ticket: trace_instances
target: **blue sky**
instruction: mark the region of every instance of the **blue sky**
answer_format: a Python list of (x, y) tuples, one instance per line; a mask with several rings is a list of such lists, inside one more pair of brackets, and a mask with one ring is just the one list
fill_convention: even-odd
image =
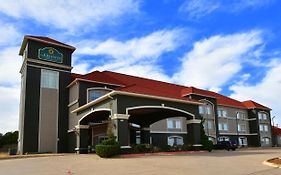
[(110, 70), (180, 84), (202, 88), (215, 91), (242, 101), (251, 99), (273, 108), (272, 115), (276, 115), (275, 122), (281, 124), (281, 75), (281, 30), (281, 9), (281, 1), (273, 0), (250, 0), (246, 1), (238, 0), (228, 0), (224, 1), (214, 0), (162, 0), (157, 1), (133, 0), (109, 0), (105, 1), (97, 0), (88, 1), (84, 0), (77, 1), (47, 0), (18, 0), (12, 1), (0, 0), (0, 127), (0, 133), (18, 129), (18, 120), (20, 77), (19, 71), (22, 59), (17, 55), (24, 34), (48, 36), (72, 45), (77, 48), (73, 56), (73, 72), (84, 73), (95, 70)]

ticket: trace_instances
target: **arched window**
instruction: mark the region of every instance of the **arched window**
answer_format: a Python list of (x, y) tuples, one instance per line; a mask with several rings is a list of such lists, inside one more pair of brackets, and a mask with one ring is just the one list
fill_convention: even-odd
[(183, 137), (179, 136), (172, 136), (168, 137), (168, 145), (172, 146), (179, 145), (183, 145), (184, 144), (183, 139)]
[(88, 103), (95, 100), (104, 95), (112, 91), (111, 89), (105, 88), (92, 88), (88, 89)]

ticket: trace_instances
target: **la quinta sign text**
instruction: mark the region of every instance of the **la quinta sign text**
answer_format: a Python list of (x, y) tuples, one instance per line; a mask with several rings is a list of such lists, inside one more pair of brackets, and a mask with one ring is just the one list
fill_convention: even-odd
[(58, 63), (62, 63), (63, 59), (63, 54), (59, 52), (59, 51), (54, 48), (50, 47), (45, 47), (40, 49), (39, 48), (38, 54), (38, 58), (44, 60)]

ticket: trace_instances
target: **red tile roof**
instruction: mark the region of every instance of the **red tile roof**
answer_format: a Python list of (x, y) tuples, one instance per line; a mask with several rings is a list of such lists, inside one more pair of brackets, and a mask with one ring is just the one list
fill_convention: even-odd
[[(95, 71), (84, 75), (72, 74), (73, 79), (77, 78), (94, 81), (118, 85), (122, 86), (116, 90), (127, 92), (164, 97), (190, 101), (195, 101), (186, 96), (190, 94), (195, 94), (210, 97), (217, 99), (217, 104), (220, 105), (233, 107), (245, 109), (250, 108), (241, 102), (223, 95), (210, 91), (205, 90), (193, 87), (188, 87), (169, 83), (150, 79), (139, 77), (124, 74), (108, 71), (98, 72), (100, 71)], [(259, 108), (263, 105), (257, 105), (256, 108)], [(265, 106), (262, 107), (266, 108)]]
[(242, 102), (247, 108), (252, 109), (250, 108), (255, 108), (267, 110), (271, 110), (271, 109), (256, 102), (251, 100), (246, 101)]
[(280, 128), (273, 126), (272, 127), (272, 132), (276, 135), (281, 135), (281, 128)]

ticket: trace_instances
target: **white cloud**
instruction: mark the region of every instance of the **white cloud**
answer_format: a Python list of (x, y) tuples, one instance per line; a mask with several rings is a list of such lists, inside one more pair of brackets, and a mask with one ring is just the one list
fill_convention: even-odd
[(189, 17), (192, 18), (199, 18), (201, 17), (209, 14), (220, 7), (220, 5), (219, 1), (200, 0), (192, 0), (190, 1), (185, 1), (181, 6), (179, 9), (179, 12), (188, 12)]
[[(135, 38), (125, 41), (118, 41), (113, 39), (109, 39), (94, 46), (85, 46), (84, 41), (82, 47), (78, 45), (78, 51), (77, 49), (78, 54), (100, 55), (104, 55), (112, 57), (116, 60), (120, 60), (128, 62), (134, 62), (145, 59), (153, 59), (157, 58), (162, 54), (173, 50), (182, 44), (183, 38), (185, 36), (182, 29), (175, 29), (171, 30), (162, 30), (154, 32), (148, 35), (143, 37)], [(92, 41), (87, 43), (93, 43)]]
[(187, 0), (180, 6), (179, 11), (181, 13), (187, 13), (189, 18), (192, 19), (197, 19), (210, 14), (215, 11), (219, 11), (227, 13), (235, 13), (245, 9), (252, 9), (264, 7), (266, 5), (270, 4), (275, 0), (232, 0), (225, 2), (218, 0)]
[(19, 19), (26, 18), (30, 18), (35, 20), (39, 23), (46, 25), (51, 25), (52, 27), (72, 30), (79, 26), (86, 26), (91, 27), (96, 26), (104, 22), (109, 23), (114, 23), (114, 19), (115, 19), (125, 14), (138, 13), (139, 3), (133, 0), (94, 0), (90, 1), (86, 0), (75, 1), (55, 0), (22, 0), (12, 1), (0, 0), (0, 12), (5, 14)]
[(232, 78), (237, 73), (241, 70), (242, 65), (243, 61), (246, 61), (247, 55), (253, 51), (256, 47), (262, 43), (261, 32), (257, 31), (251, 31), (247, 32), (229, 35), (221, 35), (213, 36), (209, 38), (195, 43), (192, 50), (184, 55), (181, 61), (182, 65), (179, 71), (173, 77), (174, 81), (180, 84), (189, 85), (207, 89), (215, 89), (219, 90), (219, 88)]
[[(183, 29), (174, 29), (170, 30), (162, 30), (154, 32), (146, 36), (135, 38), (125, 41), (118, 41), (111, 39), (105, 41), (100, 43), (88, 41), (78, 43), (77, 52), (78, 55), (84, 54), (97, 56), (99, 55), (108, 56), (107, 60), (102, 64), (98, 66), (96, 66), (91, 70), (109, 70), (132, 74), (133, 75), (156, 79), (161, 80), (165, 80), (169, 81), (168, 77), (164, 74), (162, 69), (157, 65), (157, 61), (162, 54), (172, 51), (179, 47), (182, 43), (183, 39), (186, 36)], [(92, 45), (84, 44), (87, 43), (96, 43)]]
[(20, 81), (20, 73), (19, 73), (22, 62), (22, 60), (19, 56), (18, 57), (19, 47), (9, 47), (11, 48), (6, 48), (0, 51), (0, 85), (11, 85), (18, 84)]
[(239, 83), (232, 86), (230, 88), (233, 92), (230, 96), (233, 98), (243, 101), (247, 100), (252, 99), (257, 102), (267, 106), (273, 109), (273, 115), (276, 115), (276, 119), (277, 119), (280, 126), (281, 122), (281, 100), (280, 102), (281, 96), (281, 92), (280, 94), (281, 86), (281, 58), (279, 58), (271, 61), (271, 63), (265, 68), (268, 69), (266, 74), (264, 78), (258, 83), (254, 85), (248, 85), (246, 80), (244, 83)]
[(19, 43), (21, 35), (17, 30), (15, 26), (13, 24), (9, 23), (5, 23), (0, 21), (0, 46), (16, 45), (15, 44), (15, 43)]
[(5, 133), (9, 131), (14, 131), (18, 129), (18, 125), (19, 113), (18, 114), (19, 108), (19, 102), (20, 92), (20, 88), (19, 86), (7, 87), (0, 86), (0, 104), (1, 108), (0, 113), (0, 133)]

